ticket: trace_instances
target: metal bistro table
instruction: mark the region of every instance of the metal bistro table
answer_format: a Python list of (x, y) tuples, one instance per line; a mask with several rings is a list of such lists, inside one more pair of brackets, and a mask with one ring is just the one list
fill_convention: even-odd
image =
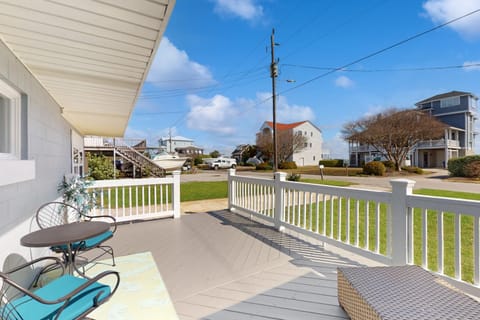
[(83, 221), (81, 222), (75, 222), (43, 229), (30, 233), (22, 237), (20, 241), (21, 245), (28, 247), (49, 247), (63, 245), (67, 245), (67, 249), (68, 251), (66, 265), (70, 274), (73, 273), (75, 258), (75, 253), (72, 249), (73, 244), (101, 234), (109, 230), (110, 224), (106, 222), (96, 221)]

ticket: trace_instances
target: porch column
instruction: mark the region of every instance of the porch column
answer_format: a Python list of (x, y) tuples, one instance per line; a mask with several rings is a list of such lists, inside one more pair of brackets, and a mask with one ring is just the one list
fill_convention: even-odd
[(388, 227), (387, 247), (387, 251), (392, 260), (392, 265), (404, 265), (409, 263), (413, 247), (412, 241), (413, 237), (413, 218), (411, 212), (408, 211), (407, 198), (412, 192), (415, 181), (404, 179), (396, 179), (390, 181), (392, 188), (392, 192), (391, 211), (389, 215), (387, 223)]
[(228, 210), (230, 211), (234, 211), (233, 204), (234, 206), (236, 196), (235, 191), (236, 187), (235, 186), (234, 176), (235, 178), (236, 173), (235, 169), (228, 169), (228, 180), (227, 178), (228, 184)]
[(286, 179), (286, 172), (276, 172), (274, 175), (274, 224), (275, 228), (279, 231), (283, 231), (284, 227), (280, 223), (284, 221), (284, 194), (282, 184)]
[(173, 180), (173, 186), (172, 201), (174, 214), (173, 218), (180, 218), (181, 213), (180, 206), (180, 175), (182, 173), (178, 170), (172, 172)]

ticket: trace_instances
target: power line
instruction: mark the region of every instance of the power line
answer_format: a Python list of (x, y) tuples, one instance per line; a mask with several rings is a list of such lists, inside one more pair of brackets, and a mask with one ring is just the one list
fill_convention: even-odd
[(420, 37), (453, 23), (460, 20), (477, 13), (480, 12), (480, 8), (470, 12), (457, 18), (448, 21), (444, 23), (427, 30), (414, 35), (391, 45), (382, 49), (376, 51), (361, 58), (355, 60), (342, 66), (335, 68), (334, 69), (321, 74), (300, 84), (293, 87), (285, 90), (280, 93), (281, 94), (295, 90), (319, 79), (338, 71), (340, 71), (353, 65), (378, 55)]
[[(361, 73), (363, 72), (367, 73), (372, 72), (386, 72), (409, 71), (423, 71), (442, 70), (455, 69), (472, 68), (476, 68), (480, 67), (480, 63), (467, 63), (462, 65), (441, 66), (423, 67), (399, 68), (370, 69), (353, 69), (345, 68), (340, 70), (343, 72), (357, 72)], [(303, 65), (289, 64), (282, 64), (282, 66), (290, 67), (294, 67), (307, 69), (326, 70), (336, 70), (339, 68), (331, 67), (323, 67)]]

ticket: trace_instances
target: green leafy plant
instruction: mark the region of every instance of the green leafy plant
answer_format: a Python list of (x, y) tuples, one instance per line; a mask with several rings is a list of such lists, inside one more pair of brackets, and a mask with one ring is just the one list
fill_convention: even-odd
[(95, 155), (90, 153), (86, 153), (87, 157), (89, 172), (89, 176), (96, 180), (113, 179), (114, 175), (114, 169), (112, 160), (108, 158), (103, 155)]
[(94, 208), (96, 204), (96, 197), (94, 192), (89, 192), (87, 188), (92, 184), (92, 181), (87, 180), (85, 177), (80, 177), (79, 175), (75, 175), (66, 175), (59, 184), (57, 188), (57, 191), (62, 194), (63, 201), (76, 207), (82, 214), (86, 214)]
[(381, 176), (385, 175), (386, 170), (385, 166), (382, 162), (378, 161), (372, 161), (367, 163), (366, 163), (364, 167), (363, 168), (363, 172), (366, 174), (370, 175)]
[(300, 181), (301, 177), (301, 175), (297, 173), (290, 173), (292, 174), (288, 174), (286, 178), (287, 181), (296, 181), (294, 182)]

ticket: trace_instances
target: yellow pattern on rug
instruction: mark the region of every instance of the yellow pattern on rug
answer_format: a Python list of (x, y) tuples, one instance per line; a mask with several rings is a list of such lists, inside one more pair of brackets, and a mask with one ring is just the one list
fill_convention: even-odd
[(116, 266), (112, 268), (108, 261), (98, 263), (87, 271), (88, 275), (93, 276), (105, 270), (117, 270), (120, 274), (120, 284), (117, 291), (110, 300), (89, 315), (89, 317), (99, 320), (155, 319), (170, 320), (179, 320), (166, 287), (158, 270), (151, 252), (145, 252), (116, 258)]

